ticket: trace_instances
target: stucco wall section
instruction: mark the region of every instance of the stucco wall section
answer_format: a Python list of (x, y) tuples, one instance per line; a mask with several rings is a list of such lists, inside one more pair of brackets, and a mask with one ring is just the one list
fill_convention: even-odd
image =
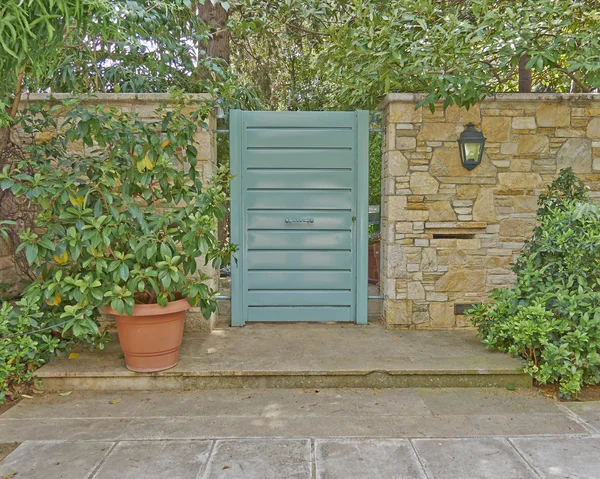
[[(172, 103), (171, 97), (167, 94), (147, 94), (101, 94), (79, 97), (84, 105), (104, 105), (117, 108), (122, 111), (138, 115), (141, 119), (152, 120), (157, 118), (156, 110), (162, 105)], [(209, 126), (208, 130), (199, 130), (195, 137), (198, 150), (198, 158), (197, 169), (203, 180), (209, 179), (214, 175), (216, 166), (216, 139), (213, 133), (216, 127), (216, 120), (212, 117), (206, 120)], [(8, 282), (15, 283), (18, 279), (10, 251), (4, 244), (0, 244), (0, 282)], [(199, 310), (193, 309), (187, 314), (186, 329), (198, 330), (212, 328), (216, 318), (206, 321)], [(50, 101), (60, 101), (74, 97), (68, 94), (32, 94), (23, 96), (21, 102), (21, 108), (26, 108), (28, 104)], [(204, 261), (198, 261), (199, 268), (212, 278), (209, 283), (212, 288), (218, 289), (218, 272), (209, 267), (204, 267)], [(188, 94), (187, 97), (193, 102), (202, 102), (210, 97), (204, 94)], [(73, 145), (74, 150), (84, 151), (84, 145)], [(189, 112), (193, 111), (194, 107), (189, 107)]]
[[(385, 136), (382, 172), (382, 252), (381, 277), (384, 296), (384, 318), (389, 328), (439, 329), (468, 327), (464, 316), (454, 314), (454, 304), (485, 302), (490, 289), (510, 285), (514, 278), (510, 267), (532, 233), (536, 223), (537, 197), (562, 168), (571, 167), (590, 187), (592, 196), (600, 202), (600, 94), (499, 94), (467, 110), (453, 106), (445, 110), (438, 104), (434, 112), (416, 106), (422, 94), (389, 94), (379, 107), (384, 111)], [(487, 137), (482, 164), (470, 172), (460, 165), (457, 139), (469, 121)]]

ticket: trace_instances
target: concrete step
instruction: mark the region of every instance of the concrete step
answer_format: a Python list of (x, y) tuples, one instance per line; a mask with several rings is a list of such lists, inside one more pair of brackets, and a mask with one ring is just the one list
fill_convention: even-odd
[(531, 387), (531, 378), (522, 372), (520, 361), (503, 354), (485, 349), (472, 331), (387, 331), (379, 322), (365, 326), (330, 324), (254, 324), (241, 328), (226, 328), (205, 332), (186, 332), (182, 346), (179, 364), (172, 369), (156, 373), (135, 373), (126, 369), (117, 338), (102, 351), (81, 350), (77, 359), (62, 359), (46, 365), (36, 372), (36, 376), (44, 381), (45, 389), (51, 391), (82, 390), (163, 390), (241, 388), (347, 388), (520, 387)]

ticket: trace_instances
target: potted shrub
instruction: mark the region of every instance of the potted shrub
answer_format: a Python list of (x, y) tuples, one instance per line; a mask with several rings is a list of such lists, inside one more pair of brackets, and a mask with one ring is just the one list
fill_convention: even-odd
[[(184, 116), (182, 109), (192, 107), (181, 98), (177, 106), (159, 110), (159, 120), (146, 122), (133, 115), (102, 106), (84, 107), (74, 102), (24, 114), (23, 129), (33, 137), (25, 152), (24, 159), (13, 172), (4, 171), (0, 177), (1, 186), (19, 196), (24, 195), (39, 207), (35, 228), (22, 234), (19, 249), (23, 249), (37, 279), (25, 290), (30, 297), (37, 295), (46, 311), (47, 321), (63, 324), (63, 332), (85, 337), (98, 334), (99, 309), (104, 307), (116, 317), (120, 343), (129, 369), (143, 372), (167, 369), (177, 364), (185, 312), (191, 306), (199, 306), (206, 318), (216, 310), (215, 292), (206, 284), (208, 276), (199, 270), (203, 263), (218, 269), (224, 259), (227, 263), (231, 248), (223, 245), (216, 238), (217, 221), (226, 214), (226, 199), (221, 183), (223, 173), (206, 185), (199, 179), (195, 168), (198, 154), (194, 139), (199, 129), (208, 127), (200, 120), (207, 117), (210, 104)], [(65, 124), (57, 125), (53, 117), (66, 114)]]

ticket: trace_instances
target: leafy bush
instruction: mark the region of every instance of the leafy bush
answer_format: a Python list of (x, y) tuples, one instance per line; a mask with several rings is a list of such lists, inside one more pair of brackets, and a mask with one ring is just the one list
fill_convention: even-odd
[(537, 227), (533, 238), (525, 247), (513, 268), (517, 276), (515, 286), (492, 291), (491, 296), (494, 302), (477, 306), (468, 313), (486, 345), (523, 358), (527, 363), (525, 370), (542, 384), (559, 382), (561, 394), (567, 396), (576, 395), (584, 384), (599, 384), (600, 377), (600, 208), (589, 200), (585, 186), (568, 168), (562, 171), (559, 176), (540, 198)]
[[(149, 122), (127, 113), (100, 105), (88, 108), (71, 101), (50, 108), (39, 107), (22, 116), (21, 127), (33, 137), (25, 147), (26, 160), (17, 161), (17, 170), (0, 173), (0, 188), (10, 190), (16, 197), (25, 197), (39, 207), (35, 227), (21, 234), (18, 250), (24, 250), (36, 279), (24, 289), (22, 300), (12, 305), (3, 305), (0, 327), (0, 337), (50, 326), (50, 331), (11, 341), (0, 357), (0, 390), (7, 388), (7, 383), (29, 379), (28, 371), (45, 361), (74, 339), (102, 345), (105, 338), (98, 329), (99, 308), (108, 305), (120, 313), (131, 314), (136, 303), (157, 303), (164, 306), (170, 301), (185, 296), (208, 317), (216, 310), (215, 294), (206, 283), (207, 275), (198, 270), (202, 257), (215, 268), (228, 261), (232, 247), (222, 245), (216, 238), (216, 224), (227, 212), (226, 198), (222, 185), (225, 174), (218, 175), (214, 182), (202, 183), (195, 169), (197, 160), (196, 133), (207, 126), (203, 121), (211, 107), (209, 103), (196, 110), (181, 97), (177, 105), (159, 110), (159, 120)], [(67, 112), (61, 125), (56, 123), (55, 116)]]
[(65, 351), (70, 341), (58, 334), (50, 330), (31, 334), (32, 329), (45, 323), (44, 314), (33, 298), (24, 298), (16, 302), (15, 307), (7, 301), (1, 303), (0, 310), (0, 351), (0, 405), (4, 400), (8, 392), (9, 397), (16, 396), (21, 386), (31, 381), (36, 369), (59, 354)]

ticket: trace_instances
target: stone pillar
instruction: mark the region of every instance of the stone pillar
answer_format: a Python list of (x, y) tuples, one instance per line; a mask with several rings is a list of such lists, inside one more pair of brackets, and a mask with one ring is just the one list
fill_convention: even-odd
[[(389, 328), (447, 329), (469, 326), (462, 314), (455, 314), (455, 306), (486, 301), (491, 289), (510, 285), (514, 278), (510, 267), (536, 226), (537, 196), (562, 168), (570, 166), (590, 187), (592, 196), (600, 200), (600, 94), (499, 94), (468, 110), (452, 107), (445, 110), (439, 104), (433, 113), (428, 109), (415, 109), (421, 94), (389, 94), (381, 104), (386, 132), (382, 165), (382, 256), (381, 279), (384, 297), (384, 319)], [(470, 121), (487, 137), (483, 162), (472, 171), (465, 170), (460, 163), (457, 139)]]

